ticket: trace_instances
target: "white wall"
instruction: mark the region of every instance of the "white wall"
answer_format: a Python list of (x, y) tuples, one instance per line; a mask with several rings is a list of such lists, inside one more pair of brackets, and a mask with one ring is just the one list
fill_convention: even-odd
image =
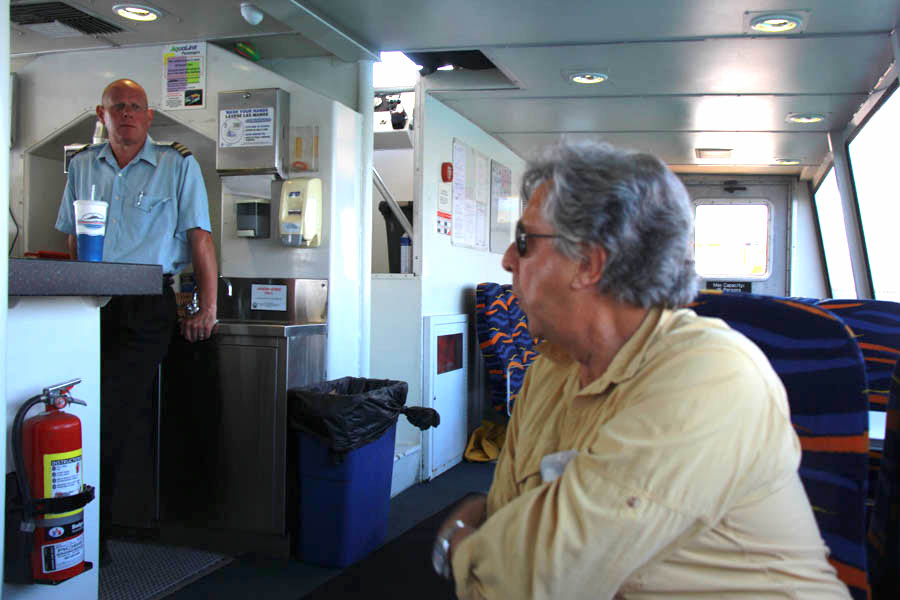
[[(218, 91), (278, 87), (291, 95), (291, 126), (318, 125), (320, 138), (320, 176), (323, 180), (326, 211), (333, 249), (328, 270), (330, 281), (329, 310), (337, 319), (330, 320), (327, 367), (329, 376), (356, 374), (359, 367), (359, 286), (360, 275), (357, 244), (359, 237), (359, 114), (326, 97), (214, 45), (207, 44), (206, 108), (166, 112), (168, 116), (211, 140), (217, 140), (217, 95)], [(20, 85), (18, 139), (10, 157), (10, 196), (17, 199), (12, 208), (21, 224), (27, 202), (47, 201), (58, 207), (59, 199), (38, 199), (27, 190), (23, 170), (25, 151), (66, 127), (76, 119), (93, 112), (103, 88), (115, 78), (129, 77), (145, 87), (151, 107), (160, 107), (163, 87), (162, 57), (167, 45), (75, 52), (45, 55), (23, 65), (18, 72)]]
[(821, 253), (817, 236), (813, 200), (809, 192), (808, 181), (798, 181), (793, 186), (791, 237), (790, 296), (796, 296), (814, 298), (826, 298), (827, 290)]
[[(100, 440), (99, 432), (100, 396), (99, 304), (97, 298), (75, 297), (21, 298), (9, 309), (6, 356), (4, 364), (5, 382), (2, 387), (6, 397), (6, 423), (3, 431), (7, 436), (19, 407), (45, 387), (78, 378), (83, 381), (72, 389), (72, 396), (85, 401), (87, 406), (72, 405), (66, 411), (80, 418), (82, 428), (83, 468), (83, 482), (99, 490)], [(51, 600), (97, 598), (98, 582), (99, 496), (84, 508), (85, 534), (85, 559), (96, 567), (57, 586), (4, 584), (2, 596), (8, 599)], [(7, 447), (6, 472), (13, 470), (13, 456)], [(32, 417), (43, 410), (39, 405), (27, 414)]]
[(500, 162), (512, 170), (512, 189), (517, 191), (526, 162), (500, 142), (430, 95), (426, 95), (424, 101), (424, 113), (419, 120), (425, 139), (422, 149), (420, 205), (416, 215), (416, 227), (422, 250), (421, 286), (422, 290), (422, 316), (463, 313), (469, 310), (468, 302), (477, 283), (487, 281), (502, 283), (511, 283), (511, 275), (502, 269), (500, 254), (452, 246), (450, 236), (437, 233), (435, 223), (438, 200), (441, 162), (452, 162), (452, 140), (457, 138), (489, 158)]
[[(8, 260), (0, 260), (0, 363), (5, 369), (6, 361), (8, 292)], [(4, 73), (0, 82), (0, 96), (3, 108), (0, 112), (0, 140), (8, 139), (10, 135), (10, 127), (9, 78), (8, 73)], [(0, 0), (0, 11), (3, 15), (0, 19), (0, 63), (9, 64), (9, 0)], [(4, 220), (6, 227), (0, 227), (0, 241), (5, 251), (9, 247), (8, 228), (10, 224), (8, 217), (9, 195), (0, 192), (0, 220)], [(0, 190), (9, 190), (9, 155), (8, 144), (3, 143), (0, 152)], [(0, 430), (0, 443), (5, 452), (7, 447), (6, 428)], [(0, 405), (6, 405), (6, 393), (5, 386), (0, 385)], [(5, 510), (0, 515), (0, 530), (5, 531)], [(0, 497), (5, 497), (5, 477), (0, 482)], [(4, 549), (0, 546), (0, 564), (4, 557)], [(4, 595), (0, 589), (0, 599)]]
[(360, 228), (362, 204), (360, 186), (359, 166), (361, 159), (361, 115), (337, 103), (332, 103), (333, 143), (337, 150), (332, 157), (320, 156), (321, 172), (331, 171), (331, 206), (330, 239), (331, 257), (329, 271), (327, 374), (328, 380), (346, 376), (358, 376), (363, 373), (360, 350), (362, 321), (362, 313), (360, 300), (363, 272), (368, 276), (369, 269), (362, 266), (360, 246), (363, 238)]

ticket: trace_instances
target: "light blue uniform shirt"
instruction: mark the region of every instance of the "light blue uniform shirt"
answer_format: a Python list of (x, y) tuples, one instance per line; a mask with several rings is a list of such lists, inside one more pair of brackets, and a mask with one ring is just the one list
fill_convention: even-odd
[(143, 148), (128, 165), (120, 169), (108, 143), (93, 145), (73, 157), (70, 163), (67, 182), (55, 227), (61, 232), (75, 235), (73, 202), (77, 199), (91, 199), (91, 186), (96, 185), (95, 199), (108, 202), (107, 228), (103, 248), (103, 261), (110, 262), (161, 264), (164, 273), (178, 273), (192, 260), (187, 231), (195, 227), (211, 231), (207, 195), (199, 165), (193, 156), (184, 156), (170, 145), (156, 143), (148, 136)]

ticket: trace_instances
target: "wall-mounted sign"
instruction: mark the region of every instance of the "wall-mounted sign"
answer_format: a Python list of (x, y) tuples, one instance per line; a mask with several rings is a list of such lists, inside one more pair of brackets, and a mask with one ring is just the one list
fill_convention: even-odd
[(206, 57), (206, 42), (193, 42), (182, 44), (174, 44), (165, 48), (163, 56), (163, 76), (162, 105), (167, 110), (201, 108), (205, 107)]
[(732, 292), (751, 293), (752, 291), (751, 282), (747, 281), (706, 281), (706, 289), (713, 290), (718, 290), (726, 292)]

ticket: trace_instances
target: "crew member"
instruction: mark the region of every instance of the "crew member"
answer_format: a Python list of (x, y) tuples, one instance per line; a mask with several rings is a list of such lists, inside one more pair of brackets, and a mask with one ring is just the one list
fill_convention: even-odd
[(521, 190), (528, 203), (503, 259), (533, 335), (546, 339), (521, 388), (489, 493), (463, 503), (444, 524), (435, 543), (434, 563), (439, 572), (452, 574), (460, 598), (574, 599), (661, 598), (848, 599), (850, 594), (826, 559), (827, 551), (797, 471), (802, 451), (791, 424), (785, 390), (761, 350), (718, 319), (701, 318), (683, 307), (697, 292), (692, 254), (692, 207), (680, 180), (655, 157), (596, 144), (558, 146), (526, 169)]
[(77, 257), (73, 202), (77, 199), (90, 199), (94, 188), (94, 199), (108, 202), (107, 228), (103, 248), (103, 260), (109, 262), (156, 264), (163, 266), (162, 295), (113, 297), (101, 311), (101, 551), (103, 555), (115, 489), (126, 451), (152, 453), (152, 404), (150, 392), (159, 363), (164, 358), (177, 321), (172, 278), (191, 262), (199, 295), (199, 312), (180, 321), (180, 332), (189, 342), (208, 339), (216, 323), (217, 265), (212, 241), (206, 190), (197, 160), (181, 144), (159, 144), (147, 135), (154, 115), (143, 87), (130, 79), (120, 79), (107, 85), (95, 112), (108, 131), (109, 141), (89, 146), (71, 159), (66, 185), (55, 228), (67, 234), (70, 254)]

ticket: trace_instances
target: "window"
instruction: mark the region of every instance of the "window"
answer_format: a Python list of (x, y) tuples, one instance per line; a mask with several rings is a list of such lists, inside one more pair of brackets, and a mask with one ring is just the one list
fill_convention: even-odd
[(739, 279), (766, 280), (771, 274), (771, 258), (770, 254), (773, 211), (772, 205), (766, 200), (753, 201), (703, 200), (695, 203), (695, 254), (696, 270), (701, 277), (708, 279)]
[(437, 374), (441, 374), (463, 368), (462, 362), (463, 358), (462, 346), (463, 344), (463, 335), (459, 333), (438, 336), (437, 341), (438, 360), (437, 369)]
[(900, 190), (897, 185), (898, 154), (900, 147), (898, 136), (900, 129), (900, 94), (894, 92), (872, 116), (848, 146), (863, 232), (863, 237), (866, 245), (875, 298), (885, 300), (900, 301), (900, 271), (897, 267), (896, 258), (900, 252), (900, 237), (896, 228), (900, 220)]
[(831, 287), (833, 298), (857, 298), (850, 259), (850, 253), (846, 233), (840, 196), (834, 171), (832, 167), (816, 191), (814, 198), (825, 255), (826, 267)]

